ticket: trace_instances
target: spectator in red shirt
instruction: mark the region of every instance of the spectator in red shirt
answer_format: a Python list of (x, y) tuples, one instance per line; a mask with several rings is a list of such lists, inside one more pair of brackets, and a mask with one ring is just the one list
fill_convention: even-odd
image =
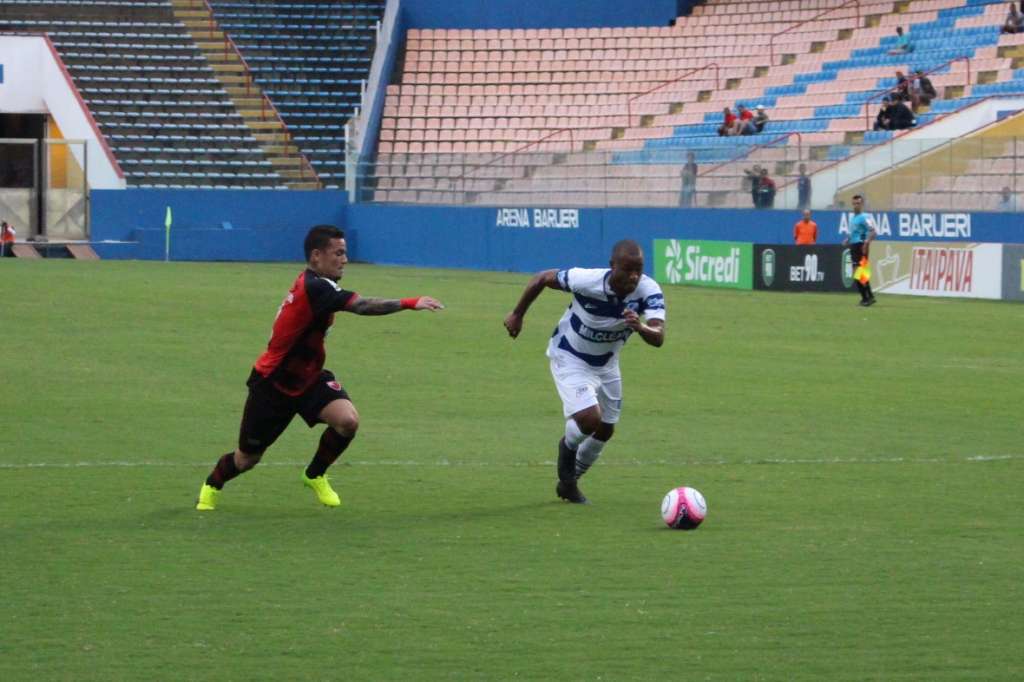
[(735, 134), (744, 135), (752, 135), (758, 133), (753, 121), (754, 113), (742, 104), (738, 106), (739, 114), (739, 121), (738, 121)]
[(10, 251), (16, 240), (16, 232), (14, 228), (5, 221), (0, 222), (0, 257), (6, 256)]
[(728, 107), (724, 107), (723, 111), (724, 117), (723, 125), (718, 130), (718, 136), (730, 136), (735, 134), (735, 126), (737, 119), (736, 115), (732, 113), (731, 109)]
[(754, 199), (755, 208), (770, 209), (774, 207), (774, 201), (776, 193), (776, 183), (769, 177), (767, 168), (761, 168)]

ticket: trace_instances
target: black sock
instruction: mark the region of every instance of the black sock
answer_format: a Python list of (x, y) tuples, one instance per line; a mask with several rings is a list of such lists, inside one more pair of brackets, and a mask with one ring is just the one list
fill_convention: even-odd
[(868, 300), (868, 296), (866, 292), (867, 291), (865, 285), (860, 282), (859, 280), (855, 280), (855, 283), (861, 296), (862, 301)]
[(222, 489), (224, 484), (241, 473), (237, 468), (234, 461), (234, 452), (230, 452), (222, 456), (206, 480), (207, 484), (219, 490)]
[(870, 283), (867, 283), (863, 286), (865, 286), (866, 294), (866, 298), (869, 300), (874, 298), (871, 288)]
[(328, 467), (332, 465), (350, 444), (354, 436), (343, 436), (336, 431), (332, 427), (328, 427), (322, 435), (317, 451), (305, 472), (307, 477), (311, 479), (324, 475)]

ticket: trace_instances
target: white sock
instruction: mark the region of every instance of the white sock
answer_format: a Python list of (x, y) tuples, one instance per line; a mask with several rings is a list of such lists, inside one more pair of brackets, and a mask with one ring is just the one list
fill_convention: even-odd
[(580, 444), (587, 436), (579, 428), (574, 419), (571, 418), (566, 421), (565, 432), (565, 440), (568, 447), (572, 450), (576, 450)]
[(581, 478), (598, 459), (606, 443), (593, 437), (588, 437), (582, 443), (577, 450), (576, 457), (576, 466), (575, 473), (577, 478)]

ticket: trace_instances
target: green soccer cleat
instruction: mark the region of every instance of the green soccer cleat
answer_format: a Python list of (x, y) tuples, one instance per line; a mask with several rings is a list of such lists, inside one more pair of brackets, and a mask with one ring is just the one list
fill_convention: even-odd
[(211, 511), (216, 509), (217, 502), (221, 491), (208, 484), (204, 483), (200, 490), (196, 506), (196, 509), (200, 511)]
[(308, 478), (303, 471), (302, 478), (303, 484), (313, 490), (316, 494), (319, 501), (323, 504), (330, 507), (336, 507), (340, 506), (341, 502), (338, 494), (334, 491), (329, 482), (326, 474), (312, 479)]

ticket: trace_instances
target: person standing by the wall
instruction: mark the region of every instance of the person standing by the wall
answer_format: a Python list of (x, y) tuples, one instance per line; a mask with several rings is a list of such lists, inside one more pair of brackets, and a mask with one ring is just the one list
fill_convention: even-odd
[(679, 198), (679, 205), (682, 207), (693, 207), (695, 195), (698, 170), (694, 152), (689, 152), (687, 156), (687, 162), (683, 167), (681, 173), (681, 186)]
[(801, 163), (799, 167), (799, 176), (797, 181), (798, 193), (798, 209), (806, 209), (810, 207), (812, 185), (810, 179), (806, 173), (806, 164)]
[(812, 245), (816, 244), (818, 233), (818, 226), (811, 218), (811, 211), (808, 209), (804, 209), (802, 215), (802, 219), (794, 224), (794, 240), (796, 245)]
[(10, 225), (5, 220), (0, 223), (0, 257), (7, 256), (11, 251), (16, 240), (16, 230)]

